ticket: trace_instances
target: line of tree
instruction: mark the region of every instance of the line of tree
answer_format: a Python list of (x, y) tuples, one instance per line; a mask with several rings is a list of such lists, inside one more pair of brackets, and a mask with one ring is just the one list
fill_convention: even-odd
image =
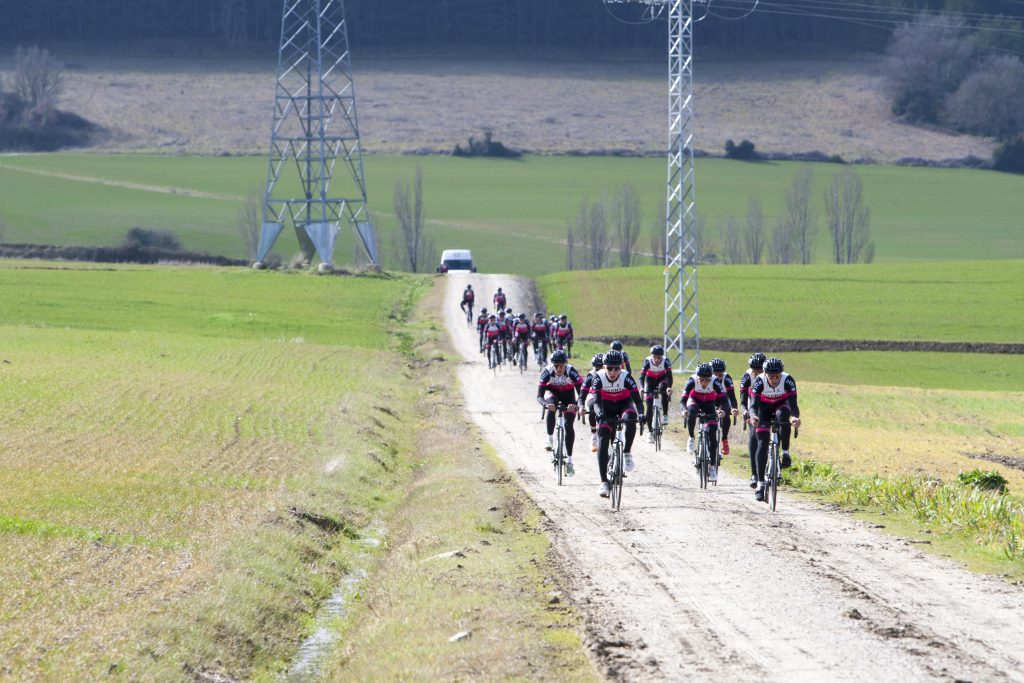
[[(630, 23), (642, 18), (643, 7), (624, 4), (606, 5), (599, 0), (345, 0), (353, 46), (406, 47), (472, 45), (488, 47), (578, 49), (616, 49), (665, 51), (666, 29), (664, 20), (638, 25)], [(24, 3), (5, 3), (0, 29), (0, 41), (32, 42), (69, 41), (210, 40), (216, 44), (278, 41), (283, 2), (277, 0), (36, 0)], [(742, 21), (724, 21), (710, 15), (695, 32), (696, 47), (776, 47), (780, 44), (817, 43), (845, 49), (884, 48), (894, 25), (878, 24), (878, 11), (867, 15), (872, 21), (857, 21), (856, 11), (872, 13), (872, 4), (881, 8), (953, 12), (1021, 17), (1022, 9), (1019, 3), (1002, 0), (861, 0), (852, 11), (784, 12), (759, 11)], [(732, 2), (718, 13), (744, 10), (742, 2)], [(843, 22), (828, 16), (850, 14)]]

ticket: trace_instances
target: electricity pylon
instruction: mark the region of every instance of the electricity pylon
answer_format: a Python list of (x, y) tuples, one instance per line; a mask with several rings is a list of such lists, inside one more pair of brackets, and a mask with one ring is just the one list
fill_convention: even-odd
[(264, 261), (287, 222), (293, 225), (305, 260), (310, 261), (316, 252), (325, 268), (332, 265), (334, 245), (343, 221), (351, 224), (366, 256), (373, 265), (379, 264), (375, 234), (369, 214), (344, 5), (343, 0), (283, 0), (282, 24), (269, 161), (257, 262)]

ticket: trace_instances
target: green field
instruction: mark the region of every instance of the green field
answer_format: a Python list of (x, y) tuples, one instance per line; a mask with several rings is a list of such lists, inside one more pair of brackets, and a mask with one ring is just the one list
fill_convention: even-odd
[[(233, 226), (244, 195), (264, 181), (267, 162), (259, 157), (196, 157), (56, 154), (0, 157), (0, 210), (7, 225), (5, 242), (114, 245), (134, 226), (174, 231), (187, 248), (240, 257), (245, 252)], [(397, 181), (410, 182), (418, 165), (423, 168), (426, 211), (437, 248), (466, 247), (473, 249), (482, 270), (536, 275), (563, 270), (565, 229), (584, 198), (595, 199), (629, 182), (639, 189), (649, 230), (664, 199), (665, 169), (662, 159), (531, 157), (516, 161), (401, 156), (365, 158), (371, 206), (377, 216), (386, 257), (393, 225), (392, 188)], [(927, 260), (1024, 258), (1024, 247), (1019, 216), (1024, 177), (982, 171), (860, 166), (880, 262)], [(718, 221), (730, 213), (743, 220), (749, 195), (759, 195), (770, 227), (797, 163), (748, 163), (702, 158), (697, 164), (698, 211), (709, 219), (711, 241), (716, 239)], [(819, 164), (814, 165), (817, 201), (838, 165)], [(345, 232), (336, 252), (339, 263), (347, 261), (352, 239)], [(823, 228), (817, 242), (818, 262), (828, 259), (829, 244)], [(287, 236), (278, 250), (287, 257), (297, 249), (293, 237)], [(640, 241), (640, 250), (648, 249), (646, 236)]]
[[(435, 395), (450, 375), (437, 324), (412, 320), (413, 307), (431, 285), (430, 278), (399, 276), (326, 277), (203, 267), (101, 267), (37, 262), (6, 262), (0, 265), (0, 445), (4, 507), (0, 514), (0, 656), (5, 680), (87, 680), (111, 676), (127, 680), (225, 679), (270, 680), (284, 672), (302, 639), (313, 631), (315, 610), (349, 572), (418, 566), (425, 557), (448, 550), (445, 543), (479, 544), (481, 527), (493, 528), (493, 555), (469, 568), (457, 587), (436, 578), (428, 592), (410, 591), (407, 609), (422, 609), (420, 601), (487, 600), (489, 618), (520, 625), (509, 640), (521, 659), (577, 679), (590, 670), (568, 613), (548, 612), (540, 573), (546, 565), (547, 540), (535, 523), (487, 512), (509, 506), (500, 469), (475, 451), (456, 398)], [(385, 625), (411, 648), (397, 653), (390, 642), (378, 642), (365, 653), (397, 671), (408, 671), (416, 651), (463, 622), (461, 611), (440, 609), (418, 630), (382, 605), (369, 604), (374, 627)], [(436, 499), (413, 495), (422, 482), (438, 479), (458, 502), (465, 528), (421, 512)], [(420, 426), (428, 412), (465, 438), (463, 463)], [(457, 655), (496, 665), (482, 640)], [(400, 553), (397, 559), (363, 541), (386, 533)], [(496, 576), (519, 587), (505, 596), (486, 596)], [(360, 635), (364, 619), (345, 624), (348, 636)], [(440, 655), (433, 663), (441, 671), (460, 664)], [(426, 435), (438, 448), (418, 443)]]
[[(1024, 260), (999, 260), (838, 266), (705, 266), (698, 269), (700, 331), (703, 337), (730, 339), (756, 338), (971, 342), (1020, 342), (1024, 323)], [(541, 277), (537, 285), (551, 312), (569, 312), (580, 336), (617, 335), (660, 337), (663, 329), (664, 275), (659, 267), (557, 273)], [(602, 305), (614, 293), (616, 305)]]

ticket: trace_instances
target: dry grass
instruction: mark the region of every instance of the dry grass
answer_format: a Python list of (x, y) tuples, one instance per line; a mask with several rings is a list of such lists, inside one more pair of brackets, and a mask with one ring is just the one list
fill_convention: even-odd
[[(614, 150), (660, 154), (666, 141), (665, 66), (659, 62), (608, 62), (358, 58), (355, 62), (360, 123), (365, 149), (380, 154), (425, 150), (444, 152), (485, 128), (493, 129), (497, 140), (524, 150), (547, 153), (586, 152)], [(993, 148), (988, 140), (909, 127), (893, 121), (880, 87), (879, 60), (871, 56), (738, 61), (703, 61), (698, 54), (696, 73), (696, 147), (720, 154), (726, 139), (750, 138), (761, 151), (820, 151), (850, 159), (867, 157), (886, 162), (910, 155), (936, 159), (972, 155), (988, 158)], [(68, 72), (61, 105), (116, 131), (106, 150), (160, 150), (177, 153), (266, 153), (276, 64), (272, 52), (266, 60), (241, 60), (75, 57), (76, 69)], [(0, 60), (0, 72), (12, 66)]]

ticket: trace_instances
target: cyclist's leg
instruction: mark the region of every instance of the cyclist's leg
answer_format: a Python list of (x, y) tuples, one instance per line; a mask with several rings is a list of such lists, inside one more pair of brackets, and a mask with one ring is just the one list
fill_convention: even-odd
[(772, 415), (771, 410), (762, 408), (759, 412), (759, 424), (756, 428), (757, 446), (757, 463), (756, 461), (758, 483), (764, 481), (768, 455), (768, 447), (771, 435), (770, 422)]
[(602, 483), (608, 483), (609, 448), (614, 435), (611, 427), (609, 424), (601, 421), (598, 428), (599, 441), (598, 458), (599, 472)]
[(645, 390), (645, 408), (646, 412), (645, 417), (645, 423), (649, 432), (652, 428), (653, 422), (653, 413), (654, 415), (653, 406), (655, 397), (653, 393), (647, 393)]
[(718, 419), (716, 414), (708, 414), (708, 420), (706, 423), (705, 436), (708, 446), (708, 453), (711, 454), (711, 465), (717, 465), (718, 443)]
[(727, 410), (725, 417), (721, 419), (722, 438), (724, 441), (728, 441), (729, 432), (731, 427), (732, 420), (731, 415)]
[(693, 439), (695, 435), (695, 427), (697, 420), (698, 410), (696, 406), (691, 404), (686, 407), (689, 412), (687, 423), (688, 436)]
[(575, 436), (574, 427), (576, 419), (576, 404), (570, 403), (566, 406), (564, 418), (564, 426), (566, 453), (568, 458), (572, 459)]
[(670, 398), (668, 392), (668, 384), (662, 381), (658, 388), (661, 394), (662, 406), (662, 412), (663, 418), (667, 418), (669, 413)]
[(756, 433), (756, 431), (752, 425), (748, 425), (749, 434), (748, 441), (748, 446), (751, 471), (751, 475), (756, 478), (757, 476), (757, 459), (759, 442)]
[(637, 432), (637, 414), (631, 407), (622, 414), (622, 420), (626, 423), (624, 452), (631, 452), (633, 442)]
[[(548, 410), (546, 413), (546, 426), (547, 434), (550, 438), (554, 433), (556, 422), (556, 412)], [(554, 403), (553, 399), (549, 398), (547, 400), (549, 405)]]
[(788, 452), (790, 447), (791, 427), (790, 423), (791, 415), (791, 411), (788, 406), (784, 406), (775, 411), (775, 416), (782, 426), (780, 430), (780, 440), (781, 450)]

